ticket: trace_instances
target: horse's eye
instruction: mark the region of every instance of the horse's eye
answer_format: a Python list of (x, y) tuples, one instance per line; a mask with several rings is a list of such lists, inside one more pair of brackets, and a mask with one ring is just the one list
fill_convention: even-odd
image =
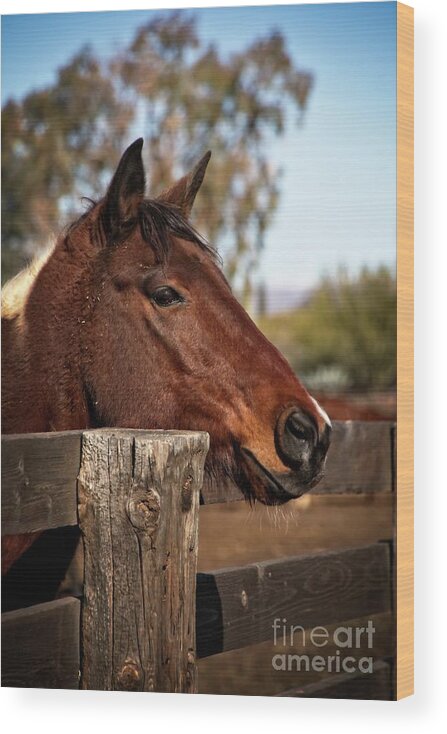
[(151, 299), (159, 306), (166, 307), (183, 302), (183, 299), (179, 293), (172, 288), (168, 286), (161, 286), (154, 291), (151, 295)]

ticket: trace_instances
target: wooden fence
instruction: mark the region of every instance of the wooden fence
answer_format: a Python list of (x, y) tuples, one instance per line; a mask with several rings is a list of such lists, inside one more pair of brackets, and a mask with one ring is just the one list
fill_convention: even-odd
[[(82, 598), (68, 597), (9, 611), (2, 615), (2, 682), (5, 686), (113, 690), (197, 692), (197, 660), (272, 639), (272, 620), (284, 617), (305, 627), (335, 624), (379, 614), (393, 614), (392, 539), (357, 548), (304, 555), (197, 574), (199, 504), (218, 503), (243, 499), (236, 487), (203, 485), (203, 468), (208, 446), (207, 433), (102, 429), (89, 431), (10, 436), (2, 438), (2, 536), (79, 525), (84, 539), (84, 592)], [(336, 422), (324, 480), (312, 493), (392, 493), (394, 488), (394, 425), (386, 422), (370, 423)], [(342, 674), (285, 692), (279, 695), (392, 699), (394, 695), (393, 641), (385, 659), (375, 660), (372, 674)]]

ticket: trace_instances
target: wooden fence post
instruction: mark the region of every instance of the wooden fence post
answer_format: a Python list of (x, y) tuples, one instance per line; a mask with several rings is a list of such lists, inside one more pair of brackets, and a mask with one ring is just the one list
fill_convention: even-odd
[(159, 431), (117, 430), (84, 431), (79, 479), (79, 515), (85, 554), (85, 582), (82, 618), (82, 648), (81, 687), (85, 689), (180, 692), (197, 692), (197, 677), (195, 655), (195, 611), (199, 494), (203, 479), (203, 467), (210, 439), (206, 433)]

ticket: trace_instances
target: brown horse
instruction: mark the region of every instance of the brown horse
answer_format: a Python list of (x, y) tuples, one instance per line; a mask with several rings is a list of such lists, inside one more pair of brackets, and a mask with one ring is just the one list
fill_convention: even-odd
[[(141, 154), (143, 141), (139, 138), (124, 153), (104, 199), (95, 204), (58, 239), (50, 255), (16, 277), (4, 290), (3, 337), (3, 430), (8, 433), (40, 432), (105, 426), (202, 430), (210, 433), (211, 447), (205, 468), (217, 480), (230, 476), (249, 498), (277, 505), (302, 494), (320, 480), (329, 443), (330, 423), (326, 415), (300, 383), (283, 357), (264, 337), (235, 298), (218, 264), (215, 252), (194, 229), (187, 218), (203, 179), (210, 155), (206, 153), (195, 169), (156, 199), (145, 199), (145, 176)], [(27, 538), (7, 542), (6, 567), (17, 557), (33, 539)]]

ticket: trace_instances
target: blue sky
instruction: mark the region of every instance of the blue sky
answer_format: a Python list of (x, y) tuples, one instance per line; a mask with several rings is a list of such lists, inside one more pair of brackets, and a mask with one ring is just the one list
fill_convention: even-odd
[[(270, 288), (303, 291), (313, 286), (322, 274), (332, 273), (342, 264), (355, 273), (364, 265), (374, 266), (384, 263), (394, 267), (395, 257), (396, 46), (395, 33), (396, 4), (392, 2), (198, 9), (191, 11), (197, 19), (199, 33), (205, 42), (212, 41), (225, 52), (237, 51), (273, 28), (281, 30), (296, 64), (314, 73), (315, 84), (303, 124), (298, 127), (291, 121), (283, 138), (276, 141), (269, 150), (272, 160), (283, 169), (280, 203), (267, 237), (259, 274)], [(84, 43), (90, 43), (99, 55), (107, 57), (130, 41), (137, 27), (159, 11), (104, 12), (2, 16), (2, 102), (11, 96), (19, 98), (30, 90), (52, 83), (58, 66), (64, 64)]]

